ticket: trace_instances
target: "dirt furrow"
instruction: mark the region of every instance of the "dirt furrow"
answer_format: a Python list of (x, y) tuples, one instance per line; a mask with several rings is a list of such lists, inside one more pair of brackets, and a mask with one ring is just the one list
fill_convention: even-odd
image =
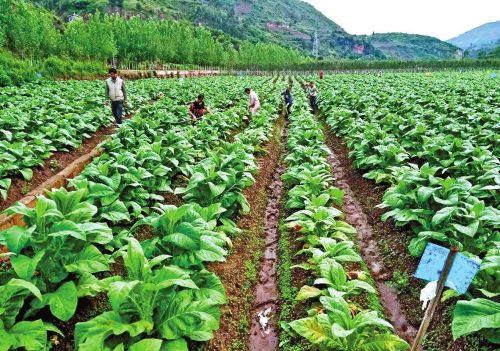
[(213, 339), (203, 346), (203, 349), (213, 351), (237, 351), (248, 350), (248, 339), (251, 321), (251, 312), (253, 308), (255, 299), (255, 287), (258, 281), (258, 274), (260, 265), (266, 245), (265, 226), (264, 220), (268, 203), (268, 188), (276, 171), (283, 149), (281, 138), (284, 128), (284, 120), (282, 116), (277, 122), (273, 138), (264, 148), (266, 155), (257, 159), (259, 170), (255, 178), (256, 182), (244, 191), (245, 196), (250, 204), (251, 212), (238, 220), (236, 225), (243, 230), (242, 234), (233, 239), (233, 247), (225, 263), (210, 264), (208, 269), (218, 275), (224, 285), (228, 299), (227, 303), (221, 310), (220, 330), (216, 331)]
[(277, 319), (278, 300), (279, 296), (277, 278), (278, 248), (279, 233), (280, 203), (283, 186), (283, 182), (281, 177), (285, 170), (285, 166), (282, 164), (276, 169), (272, 180), (268, 188), (268, 193), (269, 199), (265, 213), (265, 248), (263, 260), (261, 265), (252, 315), (253, 319), (251, 324), (249, 346), (250, 351), (266, 351), (277, 350), (279, 342)]
[(328, 160), (335, 178), (335, 185), (344, 192), (344, 204), (343, 209), (346, 215), (347, 221), (357, 229), (357, 240), (363, 258), (370, 270), (380, 293), (381, 302), (383, 306), (387, 317), (393, 325), (398, 335), (408, 341), (412, 341), (416, 334), (416, 330), (413, 325), (408, 322), (402, 308), (396, 291), (384, 283), (390, 278), (391, 274), (385, 266), (375, 237), (373, 228), (369, 223), (368, 218), (350, 185), (344, 166), (340, 160), (336, 150), (330, 147), (331, 153)]

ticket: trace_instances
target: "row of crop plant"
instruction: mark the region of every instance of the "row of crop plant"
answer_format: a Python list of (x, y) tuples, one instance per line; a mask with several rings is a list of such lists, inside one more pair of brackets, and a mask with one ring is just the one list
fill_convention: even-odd
[[(393, 218), (397, 226), (408, 226), (415, 234), (408, 247), (411, 256), (419, 257), (428, 242), (457, 247), (467, 255), (481, 262), (481, 268), (464, 300), (459, 301), (454, 312), (452, 330), (454, 339), (482, 330), (482, 334), (492, 342), (498, 342), (500, 304), (497, 299), (500, 293), (499, 277), (500, 267), (500, 212), (499, 208), (500, 168), (498, 139), (499, 93), (496, 81), (484, 79), (482, 72), (472, 72), (462, 75), (455, 73), (441, 73), (431, 76), (412, 74), (397, 75), (387, 74), (381, 77), (349, 76), (330, 77), (318, 85), (323, 94), (321, 105), (328, 124), (336, 134), (346, 141), (355, 166), (366, 171), (365, 177), (390, 184), (379, 207), (390, 209), (381, 219)], [(446, 298), (457, 297), (458, 293), (450, 289), (445, 294)]]
[[(218, 325), (220, 305), (225, 301), (224, 290), (218, 278), (204, 269), (204, 263), (224, 260), (230, 241), (228, 235), (237, 230), (231, 220), (232, 215), (248, 210), (241, 190), (253, 182), (252, 174), (257, 168), (253, 159), (254, 146), (270, 137), (276, 114), (273, 87), (262, 79), (248, 79), (238, 84), (226, 78), (221, 85), (240, 90), (250, 81), (263, 86), (263, 108), (261, 114), (253, 117), (244, 132), (234, 138), (234, 143), (224, 142), (241, 123), (244, 107), (233, 107), (228, 112), (209, 115), (196, 127), (183, 123), (180, 108), (172, 107), (173, 113), (148, 115), (146, 111), (125, 124), (113, 138), (104, 144), (106, 153), (87, 167), (83, 174), (71, 182), (72, 190), (60, 189), (39, 197), (34, 210), (17, 204), (6, 212), (22, 214), (27, 227), (13, 227), (0, 233), (0, 242), (10, 252), (2, 254), (3, 265), (0, 274), (0, 291), (2, 308), (0, 312), (0, 349), (44, 350), (53, 347), (46, 336), (61, 333), (54, 325), (41, 318), (49, 313), (57, 320), (71, 322), (81, 298), (106, 293), (111, 309), (86, 322), (76, 324), (74, 346), (77, 350), (187, 350), (187, 339), (198, 341), (208, 340)], [(185, 186), (176, 190), (189, 203), (178, 208), (164, 203), (163, 194), (171, 189), (172, 178)], [(135, 229), (143, 226), (151, 227), (151, 237), (140, 242), (133, 238)], [(122, 265), (123, 275), (110, 275), (110, 267)], [(220, 126), (214, 133), (213, 124)], [(195, 204), (200, 198), (204, 205)]]
[[(290, 119), (287, 143), (288, 154), (285, 159), (287, 169), (283, 178), (289, 190), (284, 205), (288, 215), (284, 220), (280, 242), (282, 260), (280, 270), (280, 287), (284, 304), (281, 315), (283, 331), (281, 337), (283, 350), (315, 349), (328, 350), (406, 350), (410, 345), (391, 332), (392, 326), (383, 317), (376, 291), (353, 241), (356, 230), (344, 220), (342, 209), (343, 192), (333, 186), (333, 178), (327, 159), (329, 151), (324, 142), (324, 136), (320, 124), (310, 113), (304, 99), (298, 98)], [(299, 288), (293, 286), (293, 272), (286, 274), (290, 271), (306, 270), (306, 284)], [(301, 342), (296, 344), (295, 334), (308, 340), (309, 346)], [(304, 315), (297, 315), (301, 310)]]

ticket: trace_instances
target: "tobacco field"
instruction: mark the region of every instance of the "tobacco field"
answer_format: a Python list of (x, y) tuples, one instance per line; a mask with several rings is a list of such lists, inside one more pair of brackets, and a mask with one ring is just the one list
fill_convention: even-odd
[[(461, 72), (353, 74), (326, 75), (324, 79), (302, 75), (201, 77), (181, 79), (141, 79), (126, 82), (129, 99), (125, 123), (116, 128), (109, 106), (104, 106), (104, 81), (45, 81), (0, 89), (0, 350), (163, 351), (256, 351), (279, 350), (397, 351), (410, 349), (424, 315), (419, 297), (427, 282), (413, 277), (428, 243), (454, 248), (481, 266), (465, 295), (446, 287), (422, 345), (425, 351), (494, 351), (500, 343), (500, 84), (485, 71)], [(186, 107), (202, 93), (211, 111), (195, 124), (190, 121)], [(304, 83), (314, 80), (319, 92), (317, 114), (311, 111)], [(258, 93), (262, 107), (257, 114), (249, 114), (246, 86)], [(285, 113), (281, 93), (291, 85), (294, 101), (291, 114)]]

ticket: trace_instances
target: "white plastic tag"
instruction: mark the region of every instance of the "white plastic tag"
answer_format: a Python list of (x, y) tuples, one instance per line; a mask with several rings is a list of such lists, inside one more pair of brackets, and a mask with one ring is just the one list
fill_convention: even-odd
[(436, 297), (437, 285), (437, 281), (431, 281), (422, 289), (420, 295), (420, 299), (423, 303), (422, 308), (423, 311), (427, 307), (428, 302), (430, 301)]

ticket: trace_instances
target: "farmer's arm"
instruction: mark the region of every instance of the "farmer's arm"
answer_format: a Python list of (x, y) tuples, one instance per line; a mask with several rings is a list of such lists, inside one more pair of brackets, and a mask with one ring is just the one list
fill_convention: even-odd
[(192, 104), (194, 103), (190, 104), (188, 108), (188, 112), (191, 118), (192, 119), (196, 119), (196, 117), (193, 112), (194, 110), (194, 104)]
[(125, 83), (123, 81), (122, 84), (122, 90), (124, 98), (124, 101), (127, 101), (127, 96), (125, 87)]

